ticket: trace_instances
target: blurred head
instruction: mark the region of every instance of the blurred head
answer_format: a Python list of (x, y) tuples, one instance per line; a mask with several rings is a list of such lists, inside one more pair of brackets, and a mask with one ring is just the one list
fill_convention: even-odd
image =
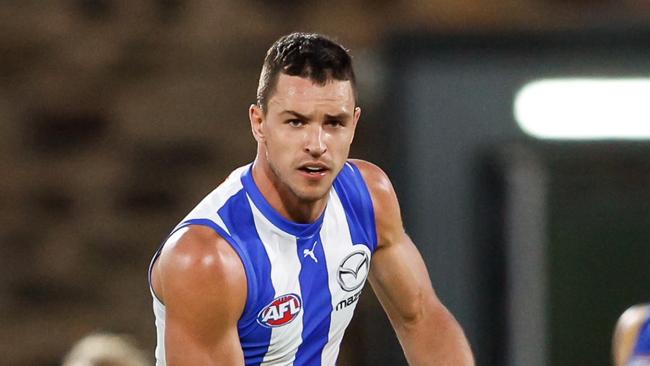
[(63, 362), (63, 366), (149, 366), (150, 362), (143, 352), (135, 346), (134, 342), (129, 337), (112, 334), (99, 333), (86, 336), (77, 342), (65, 357)]
[(350, 56), (343, 47), (322, 36), (313, 34), (294, 33), (278, 40), (268, 51), (260, 79), (257, 104), (251, 106), (249, 113), (253, 134), (258, 143), (256, 166), (260, 166), (280, 194), (306, 202), (320, 200), (328, 193), (334, 180), (347, 159), (360, 111), (356, 104), (355, 82)]

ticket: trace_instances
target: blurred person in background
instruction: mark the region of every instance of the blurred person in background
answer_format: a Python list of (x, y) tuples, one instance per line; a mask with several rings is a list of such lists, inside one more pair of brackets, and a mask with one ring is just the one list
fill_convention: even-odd
[(63, 366), (151, 366), (149, 358), (136, 346), (134, 341), (128, 336), (105, 333), (94, 333), (83, 338), (76, 343), (65, 357), (63, 361)]
[(404, 230), (396, 194), (386, 174), (376, 166), (363, 160), (348, 160), (349, 149), (361, 111), (357, 104), (356, 86), (351, 57), (345, 48), (321, 35), (296, 33), (279, 38), (267, 52), (260, 78), (256, 103), (249, 107), (250, 126), (258, 146), (254, 163), (238, 168), (178, 224), (155, 255), (149, 268), (158, 336), (157, 365), (335, 365), (343, 335), (351, 319), (367, 277), (387, 314), (411, 365), (473, 365), (472, 353), (461, 327), (436, 296), (421, 256)]
[(633, 306), (626, 310), (618, 320), (615, 329), (613, 339), (613, 354), (615, 366), (650, 366), (650, 304), (642, 304)]

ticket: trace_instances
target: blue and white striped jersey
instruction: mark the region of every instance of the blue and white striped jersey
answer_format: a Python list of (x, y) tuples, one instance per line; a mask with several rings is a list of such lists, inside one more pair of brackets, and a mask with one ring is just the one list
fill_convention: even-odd
[[(231, 244), (241, 259), (247, 276), (248, 296), (244, 311), (238, 323), (238, 330), (246, 365), (335, 365), (344, 332), (350, 321), (368, 274), (371, 256), (377, 244), (374, 212), (369, 192), (358, 168), (348, 161), (334, 182), (324, 214), (312, 224), (301, 224), (289, 221), (283, 217), (266, 201), (253, 180), (251, 164), (237, 169), (218, 187), (201, 201), (175, 229), (170, 236), (189, 225), (204, 225), (210, 227)], [(156, 352), (157, 366), (165, 366), (164, 340), (165, 324), (165, 305), (154, 295), (153, 303), (158, 337)]]

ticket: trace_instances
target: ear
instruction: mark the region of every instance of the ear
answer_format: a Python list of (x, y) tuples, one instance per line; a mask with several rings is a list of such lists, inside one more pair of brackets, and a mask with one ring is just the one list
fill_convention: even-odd
[(249, 118), (251, 126), (251, 130), (254, 137), (257, 142), (261, 142), (264, 141), (264, 135), (262, 127), (264, 122), (264, 113), (261, 107), (256, 104), (252, 104), (249, 108)]
[(361, 113), (361, 108), (357, 106), (358, 107), (355, 107), (353, 116), (352, 125), (352, 134), (350, 143), (352, 143), (356, 129)]

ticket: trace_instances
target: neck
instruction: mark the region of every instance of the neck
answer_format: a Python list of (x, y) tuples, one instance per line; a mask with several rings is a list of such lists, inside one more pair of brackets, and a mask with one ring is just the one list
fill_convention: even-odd
[(281, 215), (288, 220), (298, 223), (310, 223), (316, 221), (322, 214), (325, 209), (327, 201), (327, 196), (317, 200), (306, 200), (299, 197), (285, 184), (281, 182), (269, 165), (258, 155), (253, 165), (252, 172), (254, 180), (260, 191), (269, 204)]

